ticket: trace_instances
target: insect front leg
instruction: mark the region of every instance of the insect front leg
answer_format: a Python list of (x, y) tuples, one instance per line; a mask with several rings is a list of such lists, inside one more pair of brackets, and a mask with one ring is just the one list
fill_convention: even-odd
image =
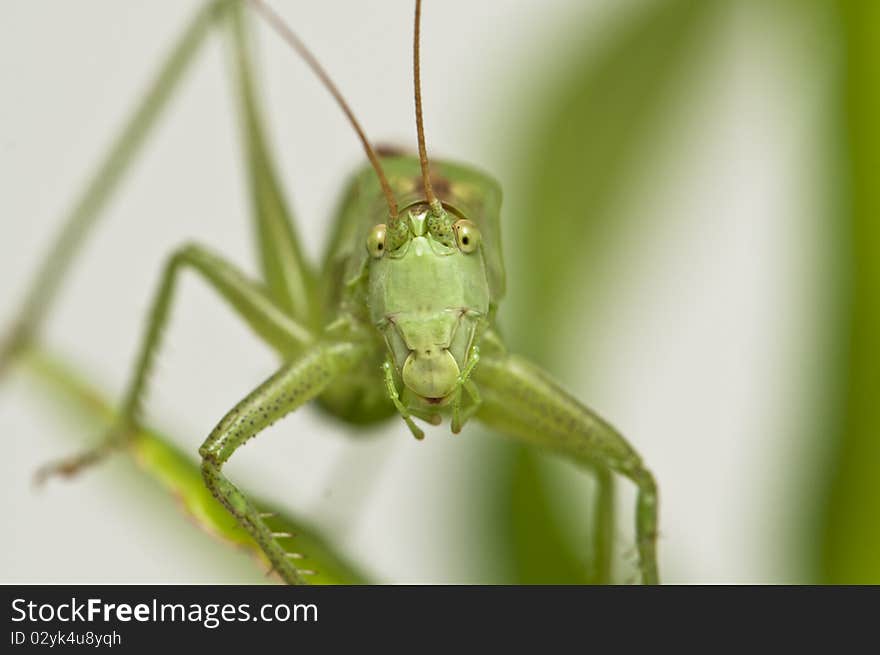
[(409, 428), (414, 437), (418, 440), (424, 439), (424, 431), (417, 426), (412, 419), (411, 413), (400, 399), (399, 393), (393, 375), (393, 365), (389, 359), (386, 359), (382, 366), (387, 392), (389, 397), (397, 410)]
[[(456, 396), (453, 402), (453, 414), (451, 426), (451, 430), (454, 434), (458, 434), (466, 423), (477, 411), (483, 401), (477, 387), (470, 378), (480, 359), (479, 347), (475, 345), (471, 348), (465, 368), (459, 376)], [(471, 404), (462, 411), (461, 407), (463, 403), (462, 394), (463, 390), (467, 391), (471, 399)]]
[(205, 248), (197, 245), (187, 245), (175, 252), (167, 263), (149, 315), (146, 333), (115, 425), (97, 447), (68, 459), (44, 467), (36, 474), (39, 482), (54, 474), (70, 476), (87, 466), (96, 463), (108, 454), (126, 445), (137, 427), (142, 401), (154, 359), (159, 346), (163, 329), (168, 319), (179, 274), (187, 267), (200, 274), (254, 330), (262, 339), (288, 357), (299, 353), (314, 337), (275, 304), (256, 282), (249, 279), (234, 266)]
[(252, 392), (224, 417), (199, 449), (202, 459), (202, 472), (206, 484), (211, 491), (261, 547), (274, 569), (288, 584), (303, 584), (302, 573), (293, 565), (279, 540), (293, 536), (285, 533), (273, 533), (263, 520), (260, 513), (241, 492), (222, 474), (222, 467), (237, 449), (249, 439), (276, 421), (318, 395), (336, 378), (356, 365), (364, 355), (357, 345), (349, 343), (334, 343), (313, 345), (297, 359), (286, 365)]
[(541, 369), (523, 358), (502, 352), (483, 357), (473, 376), (483, 395), (483, 402), (477, 414), (479, 420), (503, 433), (534, 445), (563, 454), (579, 463), (604, 467), (627, 477), (637, 486), (636, 533), (641, 579), (644, 584), (657, 584), (656, 543), (658, 519), (658, 503), (656, 483), (652, 474), (644, 465), (639, 455), (615, 429), (565, 391)]

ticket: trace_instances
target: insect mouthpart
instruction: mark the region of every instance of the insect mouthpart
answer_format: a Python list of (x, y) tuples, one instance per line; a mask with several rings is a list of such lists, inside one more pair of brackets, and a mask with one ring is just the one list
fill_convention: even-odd
[(456, 387), (460, 371), (456, 360), (447, 348), (429, 348), (421, 350), (411, 350), (402, 368), (402, 376), (404, 384), (412, 391), (430, 403), (437, 405), (452, 394)]

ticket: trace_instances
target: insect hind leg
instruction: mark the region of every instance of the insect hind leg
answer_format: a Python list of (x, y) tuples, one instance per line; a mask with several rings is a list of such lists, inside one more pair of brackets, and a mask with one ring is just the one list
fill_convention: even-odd
[(314, 339), (309, 331), (276, 305), (257, 283), (247, 277), (234, 266), (205, 248), (193, 243), (182, 247), (173, 254), (166, 265), (149, 315), (147, 328), (133, 373), (117, 420), (97, 446), (87, 451), (42, 467), (36, 473), (36, 482), (41, 483), (54, 476), (71, 477), (86, 468), (101, 461), (107, 456), (128, 446), (133, 436), (137, 433), (142, 401), (154, 360), (160, 344), (163, 329), (169, 318), (177, 280), (184, 269), (189, 268), (200, 274), (233, 308), (261, 338), (285, 356), (297, 355)]
[(568, 393), (540, 368), (521, 357), (500, 352), (488, 354), (474, 376), (485, 398), (477, 417), (486, 425), (506, 435), (546, 450), (553, 451), (587, 467), (599, 466), (628, 478), (637, 488), (635, 528), (641, 583), (657, 584), (659, 580), (657, 562), (658, 508), (658, 493), (656, 481), (637, 453), (618, 431)]

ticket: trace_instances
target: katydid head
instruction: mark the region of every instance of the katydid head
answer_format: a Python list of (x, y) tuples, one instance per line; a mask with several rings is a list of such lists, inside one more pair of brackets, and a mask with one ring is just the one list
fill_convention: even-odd
[(377, 155), (345, 100), (316, 59), (277, 14), (261, 0), (248, 1), (306, 62), (337, 101), (359, 138), (380, 184), (388, 209), (388, 222), (374, 226), (366, 237), (366, 247), (370, 255), (368, 266), (369, 306), (373, 323), (384, 337), (390, 356), (406, 387), (416, 399), (429, 406), (446, 405), (460, 388), (474, 362), (471, 351), (489, 313), (490, 289), (479, 228), (459, 211), (441, 201), (432, 184), (423, 128), (419, 55), (421, 0), (416, 0), (413, 47), (414, 99), (420, 164), (424, 198), (399, 210), (397, 200)]
[(369, 264), (369, 305), (373, 322), (385, 339), (389, 354), (412, 400), (430, 407), (447, 404), (458, 394), (474, 361), (472, 350), (489, 312), (490, 288), (481, 246), (481, 236), (477, 225), (438, 198), (433, 188), (425, 144), (422, 112), (419, 57), (421, 0), (416, 0), (413, 47), (414, 99), (421, 173), (425, 198), (406, 207), (396, 216), (392, 214), (388, 223), (375, 226), (367, 237), (367, 248), (371, 257)]
[(437, 217), (426, 202), (419, 202), (405, 208), (398, 217), (395, 241), (391, 241), (386, 225), (377, 225), (370, 231), (366, 246), (371, 256), (368, 266), (369, 305), (373, 322), (385, 340), (390, 358), (409, 392), (427, 406), (447, 405), (458, 388), (475, 342), (488, 314), (490, 294), (478, 227), (446, 205), (443, 214)]

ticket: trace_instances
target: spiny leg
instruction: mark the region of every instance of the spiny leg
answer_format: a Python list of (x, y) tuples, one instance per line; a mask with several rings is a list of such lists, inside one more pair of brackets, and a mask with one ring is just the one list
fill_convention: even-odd
[(314, 344), (297, 359), (284, 366), (227, 413), (203, 444), (199, 451), (203, 459), (202, 472), (206, 484), (213, 494), (230, 512), (259, 545), (269, 560), (274, 570), (289, 584), (304, 584), (301, 575), (278, 540), (292, 535), (273, 533), (263, 520), (264, 516), (248, 500), (222, 473), (222, 467), (237, 449), (249, 439), (276, 421), (318, 395), (339, 375), (357, 364), (363, 353), (357, 345), (348, 343)]
[(521, 357), (500, 352), (484, 357), (480, 367), (475, 370), (474, 379), (482, 391), (483, 402), (476, 416), (484, 423), (508, 435), (567, 456), (581, 463), (603, 466), (627, 477), (637, 486), (638, 492), (635, 524), (641, 579), (644, 584), (658, 584), (656, 548), (658, 505), (656, 482), (636, 452), (616, 430), (566, 392), (541, 369)]
[(205, 248), (197, 245), (187, 245), (175, 252), (167, 263), (149, 315), (146, 333), (116, 423), (98, 446), (75, 456), (41, 468), (37, 474), (37, 481), (41, 482), (51, 475), (72, 476), (85, 467), (98, 462), (109, 453), (126, 445), (137, 424), (143, 397), (164, 327), (168, 319), (179, 274), (186, 268), (191, 268), (202, 276), (254, 330), (260, 337), (283, 354), (288, 356), (301, 351), (312, 338), (311, 334), (276, 306), (257, 283), (249, 279), (234, 266)]

